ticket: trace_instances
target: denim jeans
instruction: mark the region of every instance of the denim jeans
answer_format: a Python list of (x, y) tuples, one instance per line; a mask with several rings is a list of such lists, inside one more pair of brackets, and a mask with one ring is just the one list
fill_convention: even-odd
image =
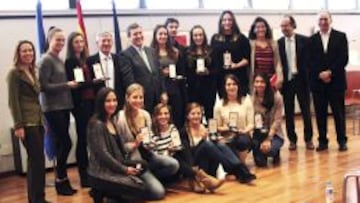
[(284, 142), (284, 139), (280, 138), (279, 136), (275, 135), (272, 140), (271, 143), (271, 148), (269, 152), (267, 153), (265, 153), (261, 152), (260, 147), (262, 142), (256, 139), (253, 140), (254, 145), (253, 152), (254, 160), (257, 166), (266, 166), (267, 162), (267, 157), (273, 157), (279, 155), (280, 149), (282, 146)]
[(223, 166), (225, 171), (229, 173), (233, 171), (236, 166), (240, 165), (240, 161), (238, 158), (228, 146), (224, 144), (220, 143), (215, 143), (208, 141), (203, 140), (197, 147), (196, 147), (194, 155), (195, 163), (201, 168), (211, 175), (216, 176), (216, 170), (220, 162)]
[(159, 179), (160, 179), (172, 176), (177, 173), (178, 169), (179, 169), (179, 165), (178, 161), (174, 158), (170, 156), (155, 154), (154, 152), (153, 154), (148, 161), (150, 171)]
[(165, 189), (163, 185), (160, 182), (150, 171), (147, 171), (140, 176), (140, 177), (144, 182), (146, 189), (146, 193), (144, 196), (145, 199), (150, 200), (159, 200), (164, 198), (165, 194)]

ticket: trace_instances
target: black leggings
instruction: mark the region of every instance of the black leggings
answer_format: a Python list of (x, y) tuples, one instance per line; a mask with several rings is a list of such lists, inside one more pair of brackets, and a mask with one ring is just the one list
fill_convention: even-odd
[(94, 104), (93, 100), (86, 100), (76, 106), (75, 107), (72, 111), (72, 113), (75, 119), (76, 125), (77, 138), (76, 151), (76, 157), (79, 173), (81, 178), (86, 178), (86, 171), (88, 164), (88, 158), (86, 136), (86, 131), (88, 122), (93, 113), (94, 105)]
[(56, 156), (57, 160), (56, 173), (57, 178), (62, 179), (67, 178), (67, 173), (66, 169), (68, 156), (71, 149), (72, 144), (69, 133), (70, 111), (71, 110), (60, 110), (56, 111), (44, 112), (45, 116), (50, 128), (54, 134), (56, 150)]
[(110, 198), (119, 202), (123, 202), (125, 199), (128, 200), (139, 200), (144, 199), (145, 187), (144, 189), (133, 187), (131, 187), (114, 182), (109, 181), (97, 178), (90, 175), (88, 175), (89, 182), (92, 188), (96, 194), (91, 194), (94, 195), (98, 195), (97, 199), (102, 199), (100, 198), (105, 197)]
[(183, 175), (185, 178), (189, 178), (193, 179), (195, 177), (195, 173), (192, 168), (194, 160), (193, 162), (193, 159), (190, 150), (186, 148), (185, 148), (180, 151), (178, 151), (174, 154), (174, 158), (179, 162), (179, 167), (180, 165), (178, 172), (179, 175)]

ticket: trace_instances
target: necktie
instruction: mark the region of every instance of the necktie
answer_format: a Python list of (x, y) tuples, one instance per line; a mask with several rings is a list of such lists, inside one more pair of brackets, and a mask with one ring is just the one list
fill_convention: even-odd
[(151, 67), (146, 54), (145, 51), (145, 49), (143, 48), (138, 49), (140, 50), (140, 54), (145, 64), (150, 72), (152, 72)]
[(294, 66), (293, 61), (293, 55), (291, 38), (287, 38), (286, 49), (286, 54), (288, 66), (288, 80), (290, 81), (292, 78), (292, 74), (293, 64)]

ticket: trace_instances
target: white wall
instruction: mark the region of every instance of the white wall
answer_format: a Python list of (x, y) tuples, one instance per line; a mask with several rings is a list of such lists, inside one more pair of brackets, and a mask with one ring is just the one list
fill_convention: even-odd
[[(18, 40), (24, 39), (28, 39), (36, 43), (36, 30), (34, 17), (14, 18), (4, 18), (0, 13), (0, 26), (2, 29), (0, 35), (1, 42), (0, 49), (0, 117), (2, 120), (0, 127), (0, 141), (1, 145), (0, 152), (0, 172), (2, 172), (14, 170), (10, 133), (10, 128), (12, 125), (12, 121), (8, 107), (6, 76), (11, 66), (14, 49), (14, 47)], [(220, 12), (187, 12), (181, 13), (168, 11), (154, 12), (137, 11), (140, 13), (127, 14), (123, 14), (118, 18), (121, 30), (125, 31), (127, 26), (132, 23), (136, 22), (143, 26), (144, 30), (147, 31), (146, 39), (147, 43), (151, 41), (152, 31), (156, 24), (162, 24), (168, 16), (176, 17), (181, 22), (180, 31), (188, 32), (191, 27), (196, 24), (203, 25), (209, 38), (217, 31), (218, 19)], [(354, 22), (359, 22), (360, 16), (355, 14), (343, 14), (333, 14), (333, 27), (346, 32), (350, 43), (350, 48), (356, 50), (360, 50), (360, 24)], [(85, 14), (84, 22), (85, 21), (91, 53), (96, 51), (95, 39), (96, 32), (108, 30), (112, 32), (113, 28), (112, 19), (109, 12), (105, 11), (103, 16), (89, 16)], [(276, 38), (280, 36), (279, 25), (282, 13), (252, 13), (236, 12), (237, 20), (241, 30), (246, 34), (252, 22), (256, 16), (260, 15), (266, 18), (274, 29)], [(65, 17), (47, 16), (45, 11), (44, 25), (46, 30), (52, 25), (62, 28), (67, 34), (77, 29), (77, 21), (72, 12), (66, 12)], [(315, 13), (299, 13), (294, 15), (297, 21), (298, 27), (297, 32), (309, 35), (316, 22), (316, 17)], [(357, 53), (351, 52), (351, 60), (354, 64), (359, 65), (359, 57)], [(123, 45), (125, 48), (127, 41), (125, 33), (122, 34)], [(123, 13), (119, 11), (118, 14)]]

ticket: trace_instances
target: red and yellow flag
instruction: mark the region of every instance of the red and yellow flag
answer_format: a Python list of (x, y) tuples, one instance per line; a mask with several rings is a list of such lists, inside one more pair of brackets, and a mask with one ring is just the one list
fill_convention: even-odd
[(88, 48), (88, 43), (86, 31), (84, 23), (82, 9), (80, 0), (76, 0), (76, 8), (78, 23), (78, 28), (79, 32), (83, 35), (86, 47)]

